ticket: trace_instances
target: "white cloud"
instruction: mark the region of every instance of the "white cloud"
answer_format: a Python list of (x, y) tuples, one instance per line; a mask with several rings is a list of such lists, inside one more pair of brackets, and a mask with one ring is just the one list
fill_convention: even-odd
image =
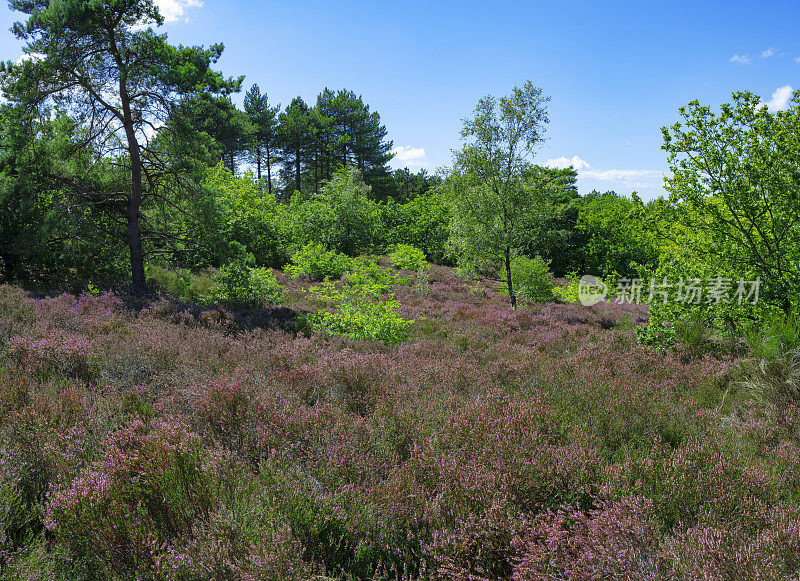
[(800, 57), (795, 57), (797, 58), (794, 58), (795, 63), (796, 63), (800, 64)]
[(762, 101), (759, 106), (767, 106), (769, 112), (775, 112), (787, 109), (790, 100), (793, 94), (793, 90), (791, 84), (778, 88), (774, 91), (770, 100), (766, 102)]
[(549, 159), (543, 164), (547, 167), (562, 169), (571, 166), (577, 171), (579, 180), (590, 180), (589, 187), (601, 187), (597, 184), (591, 184), (591, 181), (609, 182), (610, 189), (646, 189), (659, 191), (663, 186), (663, 172), (659, 170), (635, 169), (595, 169), (587, 162), (576, 155), (571, 158), (564, 156)]
[(38, 53), (27, 53), (21, 55), (17, 60), (15, 64), (20, 65), (26, 61), (38, 61), (44, 59), (45, 55)]
[(618, 182), (626, 187), (633, 188), (660, 187), (664, 176), (662, 171), (657, 170), (635, 169), (590, 169), (579, 172), (579, 177), (601, 181)]
[(752, 61), (748, 55), (744, 55), (734, 54), (729, 60), (729, 62), (733, 62), (743, 64), (748, 64)]
[(761, 52), (761, 58), (765, 59), (774, 56), (778, 55), (778, 49), (774, 48), (775, 47), (771, 47)]
[(570, 158), (563, 156), (546, 160), (544, 164), (547, 167), (558, 169), (563, 169), (572, 166), (574, 169), (579, 171), (590, 167), (586, 161), (576, 155)]
[(394, 163), (399, 167), (423, 167), (428, 165), (426, 158), (426, 150), (422, 147), (417, 148), (410, 146), (397, 146), (391, 151), (394, 155), (393, 161), (402, 163)]
[(189, 8), (198, 8), (203, 6), (203, 0), (155, 0), (155, 3), (164, 19), (166, 24), (184, 19), (186, 13)]

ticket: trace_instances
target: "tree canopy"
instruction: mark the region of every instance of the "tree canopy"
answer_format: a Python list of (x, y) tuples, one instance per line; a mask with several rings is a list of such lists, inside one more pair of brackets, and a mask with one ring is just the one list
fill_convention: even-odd
[[(10, 8), (28, 15), (28, 20), (14, 23), (12, 30), (19, 39), (26, 41), (23, 51), (27, 58), (19, 65), (5, 64), (2, 73), (3, 89), (10, 99), (30, 109), (52, 103), (66, 110), (86, 124), (84, 147), (94, 147), (127, 173), (125, 191), (112, 193), (122, 197), (127, 227), (127, 241), (130, 253), (132, 290), (139, 294), (145, 289), (144, 258), (140, 220), (142, 205), (150, 196), (157, 196), (158, 175), (164, 170), (165, 161), (151, 145), (154, 137), (181, 97), (203, 91), (223, 93), (238, 89), (242, 79), (227, 79), (211, 68), (224, 50), (220, 43), (209, 48), (174, 46), (168, 43), (165, 35), (157, 35), (151, 27), (164, 21), (152, 0), (111, 0), (104, 2), (69, 0), (58, 2), (11, 0)], [(109, 193), (91, 191), (86, 183), (74, 183), (71, 188), (76, 201)]]
[(800, 167), (800, 93), (795, 93), (788, 110), (771, 113), (755, 94), (747, 92), (734, 93), (732, 102), (723, 104), (718, 114), (695, 100), (679, 110), (682, 121), (663, 129), (664, 149), (668, 154), (672, 176), (665, 181), (675, 211), (674, 218), (686, 228), (699, 234), (681, 239), (695, 255), (717, 264), (721, 274), (760, 278), (765, 282), (763, 298), (789, 315), (798, 309), (797, 290), (800, 286)]
[(537, 145), (542, 141), (548, 118), (546, 107), (549, 97), (544, 96), (541, 89), (528, 81), (521, 87), (515, 87), (510, 94), (498, 100), (491, 96), (484, 97), (477, 104), (473, 117), (464, 120), (462, 134), (465, 144), (455, 155), (454, 166), (446, 182), (452, 205), (451, 235), (458, 256), (464, 261), (488, 259), (503, 265), (511, 303), (516, 308), (516, 301), (511, 274), (511, 262), (527, 245), (529, 235), (544, 218), (551, 185), (558, 182), (545, 172), (535, 170), (530, 161)]

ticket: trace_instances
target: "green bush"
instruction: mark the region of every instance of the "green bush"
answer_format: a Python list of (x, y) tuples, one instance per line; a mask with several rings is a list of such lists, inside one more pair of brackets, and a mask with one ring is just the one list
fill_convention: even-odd
[(212, 206), (198, 216), (200, 229), (207, 236), (206, 245), (214, 249), (211, 256), (204, 258), (208, 262), (217, 264), (226, 262), (226, 242), (236, 241), (254, 255), (256, 265), (278, 268), (285, 263), (288, 256), (287, 247), (290, 243), (289, 219), (287, 207), (276, 202), (274, 197), (262, 191), (254, 176), (248, 172), (240, 176), (235, 176), (220, 162), (217, 166), (208, 170), (204, 184), (212, 194)]
[(215, 269), (207, 269), (195, 274), (187, 269), (181, 269), (173, 270), (155, 265), (149, 265), (147, 273), (147, 284), (151, 287), (170, 294), (182, 300), (201, 302), (210, 296), (214, 287)]
[(351, 261), (350, 270), (343, 275), (342, 279), (348, 286), (375, 297), (390, 293), (394, 284), (407, 284), (411, 283), (411, 278), (401, 276), (389, 269), (381, 267), (375, 260), (367, 257), (358, 257)]
[(552, 291), (555, 298), (564, 303), (579, 303), (579, 278), (575, 277), (569, 278), (569, 283), (565, 285), (554, 285)]
[(309, 316), (308, 321), (312, 329), (327, 333), (365, 340), (378, 340), (388, 344), (398, 344), (408, 338), (407, 329), (413, 324), (413, 320), (407, 320), (400, 317), (396, 310), (399, 305), (397, 301), (393, 299), (386, 301), (377, 300), (365, 293), (355, 293), (342, 300), (334, 311), (330, 312), (322, 310)]
[[(767, 284), (759, 285), (758, 301), (746, 295), (754, 287), (746, 281), (755, 281), (760, 275), (742, 263), (726, 259), (717, 259), (722, 255), (712, 251), (704, 252), (697, 249), (702, 247), (713, 248), (715, 243), (713, 238), (698, 228), (690, 228), (677, 223), (670, 226), (668, 233), (669, 242), (664, 244), (659, 260), (659, 266), (650, 277), (659, 285), (666, 281), (666, 297), (658, 296), (649, 305), (649, 324), (637, 331), (640, 342), (653, 345), (672, 345), (681, 341), (685, 326), (701, 325), (709, 330), (711, 340), (727, 340), (733, 344), (752, 329), (758, 330), (770, 315), (777, 312), (777, 308), (764, 299)], [(727, 298), (718, 302), (711, 300), (711, 293), (717, 281), (728, 281)], [(698, 288), (699, 300), (686, 300), (684, 288), (691, 283)], [(743, 282), (743, 292), (737, 297)]]
[(397, 244), (394, 249), (389, 255), (390, 260), (395, 267), (399, 269), (403, 269), (415, 271), (419, 271), (427, 265), (426, 261), (426, 257), (424, 252), (411, 245), (405, 244)]
[(321, 310), (309, 316), (307, 321), (312, 329), (326, 333), (366, 340), (379, 340), (389, 344), (398, 344), (407, 339), (407, 329), (413, 324), (413, 320), (406, 320), (400, 317), (396, 310), (399, 304), (390, 292), (384, 292), (375, 281), (367, 281), (360, 285), (348, 284), (338, 288), (334, 282), (326, 281), (322, 284), (310, 287), (307, 291), (310, 295), (333, 305), (334, 311)]
[(439, 264), (453, 264), (446, 247), (450, 232), (450, 214), (449, 205), (443, 197), (434, 191), (427, 192), (401, 205), (391, 200), (380, 207), (383, 237), (387, 244), (399, 243), (408, 244), (422, 250), (430, 261)]
[(351, 260), (348, 256), (332, 250), (328, 252), (322, 244), (312, 242), (304, 246), (291, 257), (292, 264), (286, 266), (285, 272), (293, 277), (307, 275), (313, 280), (321, 281), (326, 278), (335, 279), (341, 278), (343, 274), (351, 268)]
[(211, 290), (211, 297), (214, 301), (237, 306), (258, 306), (265, 303), (278, 304), (283, 299), (284, 287), (279, 284), (273, 272), (265, 268), (254, 268), (249, 266), (244, 259), (240, 258), (232, 263), (221, 268), (214, 280), (215, 283)]
[(513, 284), (518, 295), (532, 302), (541, 302), (554, 300), (553, 287), (551, 282), (548, 263), (540, 257), (530, 258), (521, 256), (515, 258), (511, 264), (511, 275)]
[(349, 256), (355, 256), (371, 252), (376, 245), (377, 237), (383, 230), (380, 218), (379, 205), (369, 198), (370, 187), (364, 183), (361, 174), (357, 169), (348, 167), (337, 171), (318, 193), (312, 195), (308, 198), (302, 195), (293, 196), (288, 207), (288, 220), (294, 241), (298, 244), (318, 243)]

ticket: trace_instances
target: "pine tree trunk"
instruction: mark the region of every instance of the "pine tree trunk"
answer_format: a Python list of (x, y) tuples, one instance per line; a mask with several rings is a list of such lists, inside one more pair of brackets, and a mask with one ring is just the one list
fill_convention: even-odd
[(266, 154), (267, 170), (268, 192), (272, 196), (271, 172), (271, 160), (269, 144), (266, 144)]
[[(144, 257), (139, 220), (140, 211), (142, 200), (142, 164), (139, 145), (136, 137), (134, 123), (130, 103), (130, 97), (128, 92), (126, 75), (121, 72), (119, 83), (122, 112), (121, 119), (128, 143), (128, 149), (131, 165), (131, 193), (127, 206), (128, 245), (130, 254), (131, 270), (131, 292), (137, 296), (142, 296), (146, 291), (146, 283), (144, 267)], [(118, 53), (114, 55), (122, 72), (123, 70), (122, 62)]]
[(301, 154), (299, 146), (296, 150), (295, 168), (296, 178), (296, 186), (295, 190), (298, 192), (300, 191), (301, 169)]
[(142, 196), (142, 165), (139, 148), (130, 114), (129, 107), (123, 98), (124, 120), (124, 126), (126, 134), (131, 164), (132, 181), (131, 186), (131, 195), (128, 201), (127, 214), (128, 238), (131, 266), (131, 292), (138, 297), (146, 293), (146, 283), (144, 267), (144, 257), (139, 219)]

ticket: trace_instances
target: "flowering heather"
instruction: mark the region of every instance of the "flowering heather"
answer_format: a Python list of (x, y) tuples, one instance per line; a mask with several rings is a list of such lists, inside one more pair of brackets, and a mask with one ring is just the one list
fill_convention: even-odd
[[(645, 306), (535, 304), (513, 311), (491, 280), (471, 287), (445, 267), (431, 266), (424, 284), (395, 286), (399, 314), (415, 321), (408, 340), (398, 345), (343, 337), (287, 332), (268, 324), (240, 326), (241, 314), (220, 309), (188, 309), (163, 300), (136, 313), (114, 295), (32, 298), (11, 285), (0, 288), (0, 577), (83, 579), (419, 579), (797, 579), (800, 569), (800, 417), (797, 405), (771, 406), (741, 388), (737, 360), (672, 353), (636, 345), (635, 328), (648, 322)], [(301, 288), (309, 282), (280, 277), (287, 285), (287, 307), (303, 313), (320, 308)]]

